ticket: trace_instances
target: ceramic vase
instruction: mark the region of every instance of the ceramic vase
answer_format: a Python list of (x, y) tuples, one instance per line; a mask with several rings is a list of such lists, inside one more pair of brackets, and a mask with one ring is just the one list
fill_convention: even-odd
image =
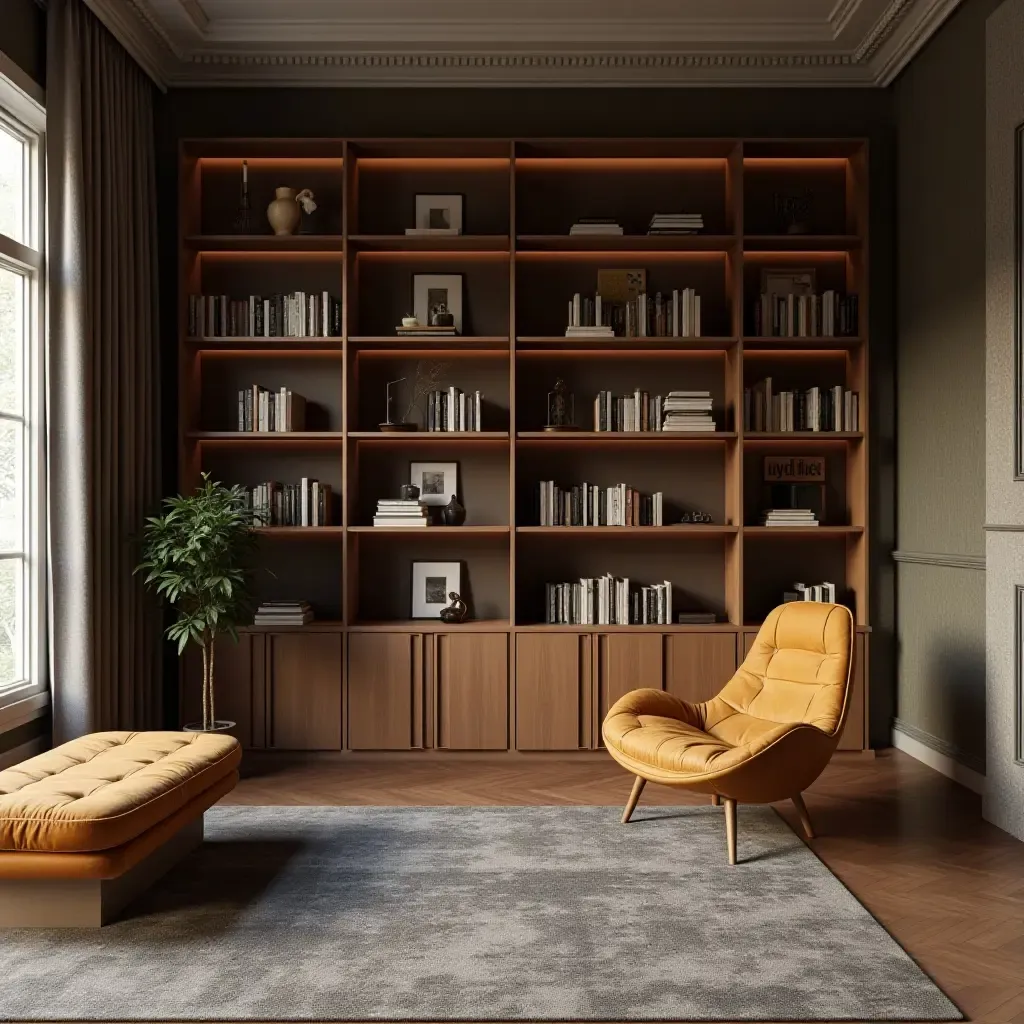
[(466, 514), (466, 509), (457, 499), (453, 494), (450, 501), (442, 510), (443, 520), (446, 526), (460, 526), (465, 522)]
[(267, 209), (268, 220), (276, 235), (292, 235), (299, 224), (301, 215), (301, 211), (297, 201), (295, 189), (287, 187), (278, 187), (275, 191), (276, 198), (269, 205)]

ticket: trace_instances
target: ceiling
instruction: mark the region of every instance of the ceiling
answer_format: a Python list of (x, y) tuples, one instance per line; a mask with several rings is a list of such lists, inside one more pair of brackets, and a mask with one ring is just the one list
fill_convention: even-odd
[(886, 87), (961, 0), (85, 0), (161, 86), (232, 85), (721, 85)]

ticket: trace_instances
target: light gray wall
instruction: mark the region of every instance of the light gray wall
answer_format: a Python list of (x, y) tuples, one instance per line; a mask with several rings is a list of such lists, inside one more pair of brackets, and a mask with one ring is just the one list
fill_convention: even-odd
[(986, 478), (987, 634), (987, 774), (984, 801), (984, 817), (1024, 840), (1024, 764), (1017, 760), (1024, 653), (1021, 649), (1023, 635), (1015, 590), (1024, 585), (1024, 481), (1015, 479), (1014, 425), (1019, 398), (1015, 393), (1015, 349), (1024, 339), (1015, 337), (1015, 223), (1020, 215), (1018, 185), (1015, 179), (1015, 131), (1024, 121), (1024, 0), (1007, 0), (989, 19), (987, 37), (986, 180), (987, 204), (987, 297)]
[(897, 561), (897, 724), (908, 734), (976, 770), (985, 771), (985, 575), (984, 571), (985, 471), (984, 407), (985, 393), (985, 23), (1000, 0), (966, 0), (894, 85), (897, 131), (897, 556), (911, 561)]

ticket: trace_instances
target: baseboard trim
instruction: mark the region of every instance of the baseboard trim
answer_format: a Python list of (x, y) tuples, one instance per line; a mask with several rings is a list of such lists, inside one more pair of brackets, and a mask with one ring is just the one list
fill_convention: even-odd
[(985, 786), (985, 774), (964, 764), (949, 753), (936, 748), (941, 745), (948, 747), (944, 742), (911, 725), (896, 720), (893, 725), (892, 734), (892, 745), (896, 748), (976, 793), (983, 794)]

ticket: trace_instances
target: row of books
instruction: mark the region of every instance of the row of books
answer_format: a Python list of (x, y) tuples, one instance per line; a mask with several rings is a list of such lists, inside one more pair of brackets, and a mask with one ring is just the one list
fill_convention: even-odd
[(597, 578), (582, 578), (578, 581), (546, 584), (546, 622), (550, 624), (593, 625), (622, 625), (667, 624), (672, 622), (672, 585), (668, 580), (661, 584), (632, 586), (629, 579), (607, 575)]
[(699, 213), (678, 213), (672, 214), (656, 213), (652, 216), (648, 229), (648, 235), (686, 235), (695, 234), (704, 229), (703, 215)]
[(304, 625), (314, 620), (314, 613), (312, 607), (305, 601), (265, 601), (258, 606), (254, 619), (254, 626), (273, 626)]
[(617, 235), (621, 236), (624, 232), (622, 226), (613, 218), (581, 218), (570, 227), (569, 236), (580, 235), (600, 236)]
[(306, 402), (303, 397), (284, 387), (274, 391), (255, 385), (238, 391), (238, 430), (242, 432), (292, 432), (305, 430)]
[(318, 527), (331, 525), (331, 486), (313, 479), (303, 477), (298, 484), (284, 484), (274, 481), (259, 484), (247, 489), (249, 505), (254, 510), (254, 518), (259, 525), (275, 527)]
[(635, 389), (631, 395), (615, 395), (610, 391), (599, 391), (594, 401), (594, 430), (600, 432), (715, 431), (716, 425), (712, 414), (713, 400), (710, 391), (671, 391), (664, 397), (660, 395), (651, 396), (648, 392)]
[(446, 390), (438, 389), (427, 393), (426, 414), (426, 429), (431, 432), (473, 432), (482, 430), (482, 393), (478, 390), (471, 394), (467, 393), (456, 387), (451, 387)]
[(829, 289), (820, 294), (798, 295), (793, 294), (779, 295), (762, 294), (754, 307), (753, 316), (755, 337), (819, 337), (856, 336), (858, 332), (858, 296)]
[(769, 527), (817, 527), (819, 522), (813, 510), (809, 509), (785, 508), (771, 508), (764, 511), (762, 516), (761, 525)]
[(341, 302), (326, 291), (314, 294), (297, 291), (292, 293), (267, 296), (251, 295), (244, 299), (233, 299), (226, 295), (190, 295), (188, 302), (188, 332), (190, 337), (341, 337)]
[(599, 293), (592, 298), (576, 292), (568, 304), (568, 318), (566, 336), (604, 336), (697, 338), (701, 336), (701, 298), (692, 287), (663, 293), (659, 291), (652, 295), (643, 293), (625, 302), (606, 302)]
[(793, 590), (784, 592), (783, 599), (784, 604), (795, 601), (810, 601), (828, 603), (836, 603), (836, 587), (834, 583), (826, 582), (810, 585), (798, 582), (793, 584)]
[(372, 525), (376, 527), (425, 527), (429, 525), (429, 510), (426, 504), (416, 499), (378, 499), (377, 508)]
[(824, 388), (816, 387), (801, 391), (774, 392), (772, 378), (768, 377), (744, 391), (743, 417), (745, 430), (756, 432), (781, 432), (800, 431), (823, 432), (855, 432), (860, 430), (859, 394), (839, 385)]
[(609, 487), (583, 483), (563, 489), (552, 480), (539, 482), (538, 499), (539, 526), (663, 526), (663, 492), (645, 495), (623, 483)]

